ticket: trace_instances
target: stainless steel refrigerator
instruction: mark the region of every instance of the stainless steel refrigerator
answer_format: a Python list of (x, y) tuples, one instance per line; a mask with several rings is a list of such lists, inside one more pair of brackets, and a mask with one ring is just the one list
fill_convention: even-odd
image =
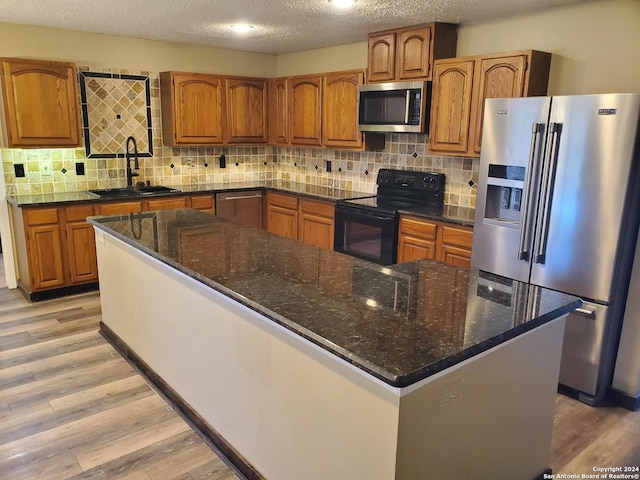
[(589, 95), (486, 100), (471, 265), (485, 271), (582, 297), (586, 304), (567, 318), (559, 383), (585, 403), (598, 404), (604, 397), (612, 377), (640, 220), (640, 94)]

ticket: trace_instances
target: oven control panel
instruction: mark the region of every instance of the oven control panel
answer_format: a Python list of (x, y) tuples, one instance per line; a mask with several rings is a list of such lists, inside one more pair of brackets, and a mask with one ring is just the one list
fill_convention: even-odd
[(402, 188), (413, 190), (436, 192), (440, 192), (444, 191), (445, 179), (445, 175), (440, 173), (434, 173), (414, 171), (384, 169), (380, 169), (377, 178), (377, 184), (380, 186)]

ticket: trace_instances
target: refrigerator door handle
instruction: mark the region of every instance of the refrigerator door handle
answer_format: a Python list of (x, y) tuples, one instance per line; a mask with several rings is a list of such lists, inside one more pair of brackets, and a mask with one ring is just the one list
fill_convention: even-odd
[(594, 320), (596, 316), (596, 312), (595, 308), (583, 307), (581, 307), (576, 309), (575, 308), (574, 312), (581, 315), (590, 318), (594, 318)]
[(544, 264), (545, 260), (546, 248), (551, 207), (552, 197), (560, 138), (560, 133), (562, 129), (562, 124), (552, 122), (549, 126), (550, 140), (547, 145), (547, 149), (545, 157), (545, 161), (543, 187), (541, 208), (543, 214), (538, 216), (540, 224), (537, 229), (537, 233), (535, 241), (537, 248), (533, 259), (534, 263)]
[(539, 123), (533, 123), (532, 128), (531, 142), (527, 173), (525, 181), (526, 195), (526, 201), (522, 221), (518, 254), (518, 260), (529, 261), (529, 249), (530, 244), (532, 207), (534, 194), (533, 189), (534, 180), (538, 175), (533, 172), (537, 172), (536, 149), (538, 142), (539, 135), (544, 132), (544, 128), (545, 124)]

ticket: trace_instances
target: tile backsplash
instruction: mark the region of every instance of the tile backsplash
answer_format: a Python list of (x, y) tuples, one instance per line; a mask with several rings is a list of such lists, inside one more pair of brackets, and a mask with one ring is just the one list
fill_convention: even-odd
[[(479, 159), (473, 158), (433, 155), (428, 151), (428, 135), (414, 134), (387, 134), (385, 150), (376, 152), (365, 152), (280, 146), (224, 146), (176, 148), (163, 146), (162, 139), (159, 82), (158, 73), (92, 69), (91, 72), (148, 76), (150, 86), (153, 157), (140, 158), (140, 176), (134, 179), (168, 186), (201, 184), (249, 180), (283, 179), (317, 185), (348, 189), (356, 192), (375, 193), (377, 171), (381, 168), (391, 168), (428, 171), (445, 174), (447, 178), (445, 200), (447, 204), (474, 208)], [(72, 191), (122, 186), (126, 184), (124, 158), (88, 158), (84, 147), (73, 149), (0, 149), (7, 195)], [(24, 164), (25, 176), (16, 178), (13, 164)], [(76, 167), (77, 162), (84, 165), (84, 175), (78, 175)], [(220, 168), (220, 155), (226, 157), (226, 168)], [(97, 128), (109, 130), (103, 121)], [(327, 162), (331, 162), (331, 172), (327, 172)], [(51, 168), (45, 170), (42, 166), (51, 164)]]

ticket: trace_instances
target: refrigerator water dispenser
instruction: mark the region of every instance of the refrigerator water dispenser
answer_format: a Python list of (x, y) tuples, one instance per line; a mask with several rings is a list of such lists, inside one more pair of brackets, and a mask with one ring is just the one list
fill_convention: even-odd
[(507, 227), (516, 228), (519, 226), (521, 219), (521, 206), (526, 167), (521, 167), (505, 165), (497, 165), (491, 164), (489, 168), (487, 183), (487, 190), (485, 206), (484, 219), (486, 221)]

